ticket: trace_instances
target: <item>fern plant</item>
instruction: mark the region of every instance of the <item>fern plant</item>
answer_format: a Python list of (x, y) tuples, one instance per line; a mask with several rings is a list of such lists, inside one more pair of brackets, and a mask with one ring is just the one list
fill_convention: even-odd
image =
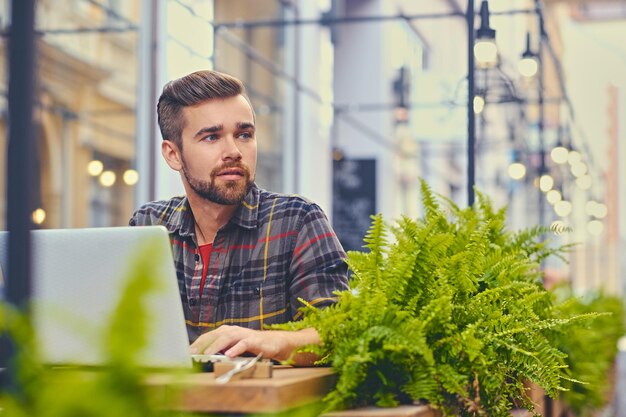
[(404, 217), (391, 227), (385, 225), (381, 216), (376, 216), (364, 240), (368, 252), (349, 252), (347, 262), (352, 273), (351, 289), (337, 294), (338, 303), (321, 311), (308, 304), (304, 308), (304, 320), (279, 327), (291, 329), (314, 327), (320, 334), (322, 345), (303, 348), (319, 355), (321, 364), (332, 364), (339, 376), (336, 387), (325, 399), (328, 409), (342, 409), (368, 405), (390, 406), (424, 400), (449, 415), (475, 415), (508, 416), (514, 402), (533, 411), (533, 406), (527, 398), (524, 382), (529, 380), (538, 384), (554, 397), (571, 378), (565, 374), (566, 354), (558, 349), (552, 341), (554, 329), (595, 316), (591, 313), (572, 317), (556, 315), (550, 296), (541, 285), (540, 261), (551, 255), (562, 256), (563, 248), (556, 248), (539, 238), (548, 229), (538, 227), (514, 233), (507, 230), (505, 209), (495, 210), (487, 197), (477, 192), (478, 201), (474, 208), (461, 209), (451, 201), (435, 195), (423, 180), (421, 187), (425, 216), (416, 220)]
[(582, 299), (573, 297), (570, 290), (565, 287), (558, 287), (551, 291), (557, 307), (558, 313), (565, 317), (569, 317), (576, 314), (585, 314), (593, 311), (607, 313), (593, 321), (590, 325), (570, 327), (566, 326), (555, 334), (555, 342), (560, 349), (568, 355), (566, 359), (570, 374), (586, 382), (583, 384), (575, 384), (565, 381), (564, 386), (568, 390), (561, 393), (561, 398), (572, 410), (576, 416), (583, 417), (593, 415), (594, 411), (601, 407), (609, 401), (612, 369), (617, 352), (617, 343), (619, 338), (626, 333), (626, 314), (622, 299), (600, 293), (588, 295)]

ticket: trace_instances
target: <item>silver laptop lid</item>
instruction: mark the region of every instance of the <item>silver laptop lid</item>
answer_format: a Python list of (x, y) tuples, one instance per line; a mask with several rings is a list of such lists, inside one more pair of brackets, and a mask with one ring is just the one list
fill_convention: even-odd
[[(37, 230), (32, 232), (32, 242), (33, 322), (44, 362), (53, 364), (100, 365), (105, 361), (103, 349), (107, 327), (127, 282), (128, 274), (139, 253), (147, 247), (155, 253), (151, 258), (154, 268), (154, 275), (147, 278), (154, 281), (153, 290), (148, 293), (145, 304), (147, 312), (146, 347), (140, 356), (140, 365), (151, 367), (191, 367), (191, 360), (188, 351), (188, 339), (167, 229), (160, 226), (141, 227), (129, 227)], [(0, 263), (7, 272), (7, 261), (8, 233), (3, 231), (0, 235)]]

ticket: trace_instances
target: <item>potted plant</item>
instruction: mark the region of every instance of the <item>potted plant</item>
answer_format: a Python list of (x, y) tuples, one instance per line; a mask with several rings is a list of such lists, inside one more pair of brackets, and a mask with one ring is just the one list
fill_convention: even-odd
[(540, 264), (547, 256), (561, 256), (566, 247), (555, 247), (540, 237), (550, 231), (542, 226), (513, 233), (506, 229), (506, 209), (494, 210), (489, 199), (480, 193), (475, 207), (461, 209), (448, 199), (436, 196), (423, 180), (421, 190), (425, 216), (419, 219), (402, 218), (393, 226), (386, 225), (380, 215), (374, 216), (372, 225), (364, 240), (366, 252), (349, 252), (347, 262), (352, 273), (350, 290), (338, 293), (338, 303), (321, 311), (310, 305), (304, 307), (304, 320), (280, 327), (292, 329), (316, 327), (323, 343), (303, 349), (320, 355), (319, 363), (332, 365), (339, 375), (336, 387), (325, 399), (328, 411), (375, 404), (385, 407), (406, 403), (426, 402), (450, 415), (474, 415), (507, 416), (514, 403), (530, 410), (534, 408), (527, 395), (526, 381), (531, 381), (543, 388), (549, 396), (556, 397), (565, 385), (577, 382), (567, 371), (567, 355), (555, 341), (555, 332), (564, 326), (573, 326), (598, 315), (592, 312), (570, 315), (556, 308), (552, 298), (542, 285)]

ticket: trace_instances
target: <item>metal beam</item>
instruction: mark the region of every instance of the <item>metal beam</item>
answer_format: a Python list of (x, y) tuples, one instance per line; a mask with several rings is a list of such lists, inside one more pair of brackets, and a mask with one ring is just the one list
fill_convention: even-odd
[(7, 223), (10, 234), (9, 253), (9, 266), (6, 295), (10, 302), (21, 308), (26, 306), (30, 295), (30, 246), (31, 212), (34, 207), (31, 193), (32, 185), (32, 168), (34, 161), (35, 148), (33, 120), (33, 109), (35, 82), (35, 36), (33, 31), (35, 0), (13, 0), (12, 5), (12, 16), (9, 40), (9, 81), (8, 92), (9, 130), (7, 186), (7, 200), (8, 204)]
[(508, 16), (522, 14), (533, 14), (537, 13), (537, 9), (511, 9), (513, 10), (497, 11), (490, 11), (490, 16)]
[(34, 32), (38, 35), (70, 35), (79, 34), (102, 33), (118, 33), (137, 32), (139, 28), (137, 25), (129, 25), (124, 27), (114, 27), (108, 26), (98, 27), (76, 28), (63, 28), (53, 29), (37, 30)]
[[(79, 35), (97, 33), (95, 34), (104, 33), (120, 33), (137, 32), (139, 28), (136, 26), (129, 26), (125, 27), (103, 27), (81, 28), (60, 28), (56, 29), (34, 30), (34, 34), (39, 37), (43, 36), (60, 35)], [(0, 37), (9, 37), (9, 32), (7, 31), (0, 32)]]
[[(8, 82), (9, 136), (7, 169), (7, 224), (9, 233), (8, 266), (5, 295), (8, 302), (26, 313), (31, 292), (31, 213), (34, 208), (34, 199), (32, 193), (33, 168), (35, 149), (33, 118), (33, 106), (35, 87), (36, 52), (34, 28), (35, 14), (35, 0), (12, 0), (11, 5), (11, 24), (8, 48)], [(3, 386), (16, 392), (21, 392), (14, 360), (10, 359), (15, 355), (17, 348), (10, 335), (4, 335), (6, 339), (2, 351), (1, 366), (8, 366), (8, 371), (4, 377)]]
[[(393, 103), (371, 103), (349, 104), (339, 103), (334, 105), (334, 108), (342, 112), (364, 112), (387, 111), (392, 111), (398, 107)], [(405, 107), (409, 110), (414, 110), (445, 107), (463, 107), (467, 106), (467, 102), (459, 102), (452, 100), (442, 100), (444, 101), (421, 102), (407, 102)], [(486, 104), (492, 105), (516, 103), (517, 104), (539, 104), (538, 99), (521, 98), (513, 95), (504, 97), (500, 97), (496, 100), (486, 99)], [(564, 97), (548, 97), (543, 100), (544, 104), (562, 105)]]
[(473, 50), (475, 41), (475, 31), (474, 27), (475, 19), (475, 15), (474, 0), (468, 0), (466, 15), (467, 31), (468, 88), (467, 109), (467, 128), (468, 132), (467, 143), (467, 189), (468, 207), (473, 207), (475, 196), (474, 190), (475, 182), (475, 148), (476, 136), (475, 115), (473, 105), (473, 101), (475, 94), (475, 59)]
[[(538, 61), (538, 71), (537, 76), (539, 99), (539, 120), (538, 124), (539, 160), (539, 178), (546, 173), (545, 128), (544, 83), (545, 79), (545, 64), (543, 56), (544, 43), (546, 35), (544, 17), (543, 17), (541, 0), (534, 0), (538, 18), (539, 34), (539, 44), (537, 57)], [(545, 225), (545, 197), (542, 190), (538, 188), (537, 196), (538, 198), (538, 224), (541, 226)], [(546, 413), (548, 417), (552, 417), (551, 410), (547, 409)], [(540, 238), (543, 240), (543, 236)]]
[(280, 20), (235, 21), (227, 22), (214, 22), (213, 25), (217, 28), (232, 28), (236, 29), (245, 28), (272, 27), (292, 25), (323, 25), (346, 24), (368, 23), (401, 20), (438, 19), (457, 17), (463, 17), (464, 13), (450, 12), (444, 13), (435, 13), (407, 15), (403, 14), (375, 16), (361, 16), (334, 18), (324, 17), (320, 19), (302, 19)]

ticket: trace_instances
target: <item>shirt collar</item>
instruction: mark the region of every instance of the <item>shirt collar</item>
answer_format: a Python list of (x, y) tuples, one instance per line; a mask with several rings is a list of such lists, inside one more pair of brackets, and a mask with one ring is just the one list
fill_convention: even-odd
[(240, 205), (235, 212), (230, 222), (244, 228), (251, 229), (256, 228), (258, 224), (258, 213), (260, 198), (260, 190), (255, 183), (251, 188)]
[(180, 236), (186, 236), (195, 235), (195, 221), (187, 197), (183, 196), (173, 209), (173, 213), (169, 218), (167, 224), (163, 224), (166, 226), (170, 233), (178, 232)]
[[(231, 223), (247, 229), (253, 229), (257, 227), (258, 223), (258, 212), (260, 197), (260, 191), (257, 185), (254, 183), (250, 190), (244, 198), (243, 202), (239, 205), (229, 223)], [(187, 197), (183, 197), (174, 209), (174, 213), (170, 218), (166, 226), (171, 233), (178, 230), (179, 236), (188, 236), (195, 235), (195, 221)]]

